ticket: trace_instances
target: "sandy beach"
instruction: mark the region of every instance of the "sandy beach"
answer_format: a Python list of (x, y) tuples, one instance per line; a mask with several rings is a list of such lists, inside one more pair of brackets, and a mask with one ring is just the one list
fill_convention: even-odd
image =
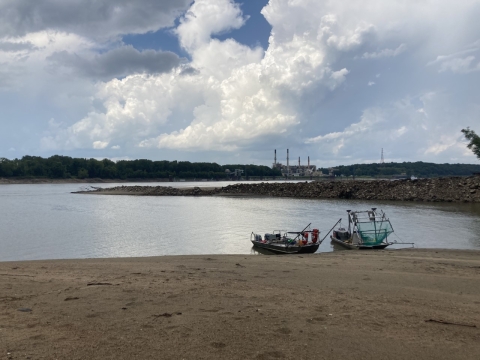
[(11, 359), (346, 359), (478, 359), (480, 352), (480, 251), (414, 249), (376, 252), (344, 251), (316, 255), (270, 256), (236, 255), (228, 256), (192, 256), (11, 262), (0, 263), (0, 358)]

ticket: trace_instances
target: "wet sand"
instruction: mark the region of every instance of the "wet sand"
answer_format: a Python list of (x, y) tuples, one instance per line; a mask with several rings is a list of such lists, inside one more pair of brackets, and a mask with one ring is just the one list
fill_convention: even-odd
[(480, 352), (480, 251), (414, 249), (376, 252), (346, 251), (309, 255), (265, 256), (237, 255), (68, 260), (0, 263), (0, 358), (11, 359), (323, 359), (478, 359)]

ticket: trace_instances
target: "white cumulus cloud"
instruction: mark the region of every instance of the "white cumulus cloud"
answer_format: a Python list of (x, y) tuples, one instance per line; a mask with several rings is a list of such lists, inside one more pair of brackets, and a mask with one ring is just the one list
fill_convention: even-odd
[(108, 142), (98, 141), (94, 141), (92, 145), (93, 145), (93, 149), (104, 149), (108, 146)]
[[(379, 160), (374, 157), (383, 147), (396, 162), (405, 159), (421, 159), (434, 162), (436, 157), (448, 151), (453, 159), (467, 156), (469, 160), (473, 160), (473, 155), (464, 151), (465, 145), (462, 140), (461, 131), (462, 127), (456, 119), (466, 117), (476, 109), (460, 109), (454, 114), (448, 114), (447, 110), (451, 106), (448, 93), (440, 93), (428, 92), (413, 98), (405, 98), (382, 108), (374, 107), (366, 109), (363, 113), (359, 121), (348, 126), (341, 131), (333, 132), (307, 139), (305, 143), (317, 145), (326, 158), (330, 156), (355, 162), (360, 162), (364, 159)], [(416, 104), (420, 104), (422, 108), (418, 109)], [(428, 110), (430, 116), (426, 115)]]
[[(390, 159), (445, 161), (452, 159), (472, 161), (461, 140), (460, 128), (479, 125), (480, 83), (479, 7), (471, 0), (381, 1), (271, 0), (261, 12), (272, 28), (267, 49), (246, 46), (231, 38), (220, 40), (216, 37), (242, 28), (250, 20), (242, 13), (240, 3), (230, 0), (167, 1), (163, 3), (146, 0), (140, 1), (150, 13), (142, 20), (142, 6), (124, 1), (101, 1), (107, 11), (101, 16), (88, 15), (85, 24), (74, 16), (74, 12), (55, 0), (46, 0), (34, 6), (42, 21), (32, 22), (19, 15), (32, 13), (29, 9), (17, 10), (19, 23), (5, 19), (0, 29), (0, 91), (20, 92), (33, 103), (38, 95), (49, 94), (48, 103), (42, 110), (41, 149), (47, 151), (70, 151), (95, 150), (95, 154), (115, 150), (115, 156), (128, 156), (133, 153), (156, 158), (159, 150), (176, 154), (186, 151), (207, 155), (217, 151), (260, 163), (271, 163), (261, 155), (283, 146), (310, 156), (316, 164), (376, 160), (380, 148), (386, 148)], [(176, 24), (172, 32), (185, 53), (181, 56), (154, 50), (139, 50), (124, 46), (119, 39), (122, 34), (152, 31)], [(67, 22), (45, 10), (55, 5), (72, 23)], [(72, 7), (78, 10), (79, 2), (74, 0)], [(52, 116), (58, 120), (47, 125)], [(105, 36), (96, 35), (102, 29)]]
[[(316, 32), (299, 34), (287, 39), (277, 38), (273, 30), (268, 50), (264, 53), (261, 48), (250, 48), (230, 39), (222, 41), (212, 38), (213, 34), (239, 27), (245, 20), (238, 6), (230, 0), (197, 0), (182, 19), (176, 32), (182, 45), (190, 53), (192, 60), (189, 66), (197, 71), (189, 75), (183, 75), (179, 71), (159, 76), (132, 75), (122, 80), (114, 80), (99, 86), (97, 97), (102, 99), (106, 111), (102, 113), (95, 112), (57, 135), (56, 140), (71, 144), (80, 139), (87, 142), (99, 136), (105, 141), (122, 136), (137, 137), (139, 147), (154, 147), (176, 149), (199, 149), (234, 150), (258, 140), (265, 136), (285, 133), (299, 123), (297, 106), (301, 106), (300, 99), (306, 92), (317, 91), (320, 100), (327, 93), (336, 90), (346, 79), (349, 72), (346, 68), (331, 66), (325, 59), (326, 47), (331, 46), (344, 50), (360, 41), (365, 27), (363, 23), (345, 34), (332, 39), (333, 30), (329, 30), (329, 36), (319, 42), (318, 38), (326, 29)], [(152, 137), (159, 127), (173, 121), (177, 111), (190, 119), (190, 124), (177, 130)], [(282, 3), (282, 11), (288, 12), (288, 3)], [(308, 7), (302, 6), (299, 10), (308, 15)]]

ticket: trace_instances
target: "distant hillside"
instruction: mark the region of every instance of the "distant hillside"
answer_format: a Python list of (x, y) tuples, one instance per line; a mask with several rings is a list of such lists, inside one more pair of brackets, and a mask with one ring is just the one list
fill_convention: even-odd
[[(194, 179), (227, 179), (233, 176), (235, 169), (243, 170), (242, 175), (262, 177), (282, 176), (280, 171), (272, 169), (266, 166), (252, 165), (221, 165), (214, 163), (193, 163), (186, 161), (154, 161), (141, 159), (137, 160), (113, 162), (107, 159), (102, 160), (66, 157), (56, 155), (48, 158), (25, 156), (20, 159), (11, 160), (4, 158), (0, 158), (0, 177), (7, 178), (38, 178), (61, 179), (69, 178), (86, 179), (92, 178), (113, 179), (167, 179), (171, 178)], [(225, 172), (228, 168), (230, 175)]]
[[(419, 162), (411, 162), (395, 163), (394, 162), (381, 164), (377, 163), (371, 164), (359, 164), (344, 166), (337, 166), (334, 174), (339, 175), (349, 176), (353, 175), (358, 176), (383, 177), (390, 177), (394, 175), (406, 174), (407, 176), (426, 177), (464, 176), (468, 176), (476, 172), (480, 173), (480, 164), (442, 164)], [(325, 174), (329, 173), (329, 169), (325, 168), (320, 169)]]
[[(242, 176), (255, 177), (281, 177), (280, 171), (266, 166), (234, 164), (230, 165), (222, 165), (207, 162), (193, 163), (186, 161), (155, 161), (142, 159), (136, 160), (124, 160), (116, 162), (106, 159), (102, 160), (78, 158), (57, 155), (47, 158), (32, 156), (24, 156), (23, 158), (10, 160), (5, 158), (0, 158), (0, 178), (36, 178), (59, 179), (85, 179), (94, 178), (127, 180), (128, 179), (214, 179), (221, 180), (232, 178), (234, 170), (238, 169), (243, 171)], [(413, 175), (419, 177), (468, 176), (475, 172), (480, 172), (480, 165), (466, 164), (439, 164), (419, 162), (404, 162), (402, 163), (368, 164), (360, 164), (336, 167), (335, 174), (346, 176), (391, 177), (393, 175), (405, 174), (409, 176)], [(320, 168), (323, 173), (328, 174), (330, 169)], [(230, 175), (225, 172), (228, 168)]]

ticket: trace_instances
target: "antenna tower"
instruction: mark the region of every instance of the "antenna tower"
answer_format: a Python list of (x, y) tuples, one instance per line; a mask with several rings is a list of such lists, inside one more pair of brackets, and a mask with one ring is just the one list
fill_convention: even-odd
[(380, 164), (384, 164), (384, 154), (383, 149), (382, 147), (381, 154), (381, 159)]

